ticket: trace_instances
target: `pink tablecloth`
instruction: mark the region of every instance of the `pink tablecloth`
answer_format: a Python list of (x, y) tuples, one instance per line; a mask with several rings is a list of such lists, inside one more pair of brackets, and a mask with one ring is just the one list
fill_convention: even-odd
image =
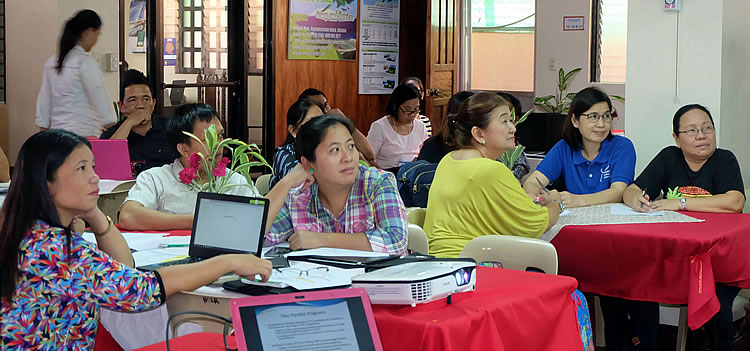
[(559, 260), (559, 274), (570, 275), (578, 280), (580, 290), (593, 293), (636, 300), (678, 304), (688, 304), (688, 324), (693, 329), (700, 327), (720, 309), (714, 290), (715, 282), (746, 288), (750, 288), (750, 215), (685, 212), (689, 215), (706, 221), (701, 223), (678, 223), (565, 226), (551, 242), (557, 249)]

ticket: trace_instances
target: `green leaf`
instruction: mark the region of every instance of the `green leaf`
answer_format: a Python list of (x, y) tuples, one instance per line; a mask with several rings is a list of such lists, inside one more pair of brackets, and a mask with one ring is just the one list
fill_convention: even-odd
[(532, 109), (531, 109), (525, 113), (516, 123), (516, 125), (518, 125), (524, 122), (532, 112), (534, 110)]
[[(565, 74), (563, 68), (560, 68), (558, 72), (558, 83), (560, 84), (564, 83), (565, 79)], [(561, 91), (563, 90), (562, 88)]]
[(206, 142), (207, 150), (215, 151), (215, 146), (217, 139), (216, 127), (212, 123), (205, 131)]
[(621, 96), (617, 95), (610, 95), (612, 99), (623, 103), (625, 102), (625, 98)]
[(571, 77), (573, 75), (578, 72), (582, 70), (582, 68), (575, 68), (567, 73), (563, 78), (563, 79), (566, 83)]

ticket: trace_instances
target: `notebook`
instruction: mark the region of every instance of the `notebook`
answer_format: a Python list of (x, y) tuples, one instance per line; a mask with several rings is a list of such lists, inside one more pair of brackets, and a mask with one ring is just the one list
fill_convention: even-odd
[(133, 180), (128, 145), (128, 140), (123, 140), (93, 139), (88, 142), (90, 142), (95, 161), (96, 167), (95, 171), (101, 179), (126, 180)]
[(253, 254), (260, 257), (261, 250), (263, 244), (269, 203), (269, 199), (223, 194), (200, 192), (197, 197), (188, 252), (189, 258), (138, 267), (142, 269), (153, 270), (166, 266), (195, 262), (223, 254), (236, 253)]
[(256, 350), (368, 350), (383, 350), (367, 292), (361, 288), (355, 288), (248, 297), (230, 300), (230, 308), (239, 351)]

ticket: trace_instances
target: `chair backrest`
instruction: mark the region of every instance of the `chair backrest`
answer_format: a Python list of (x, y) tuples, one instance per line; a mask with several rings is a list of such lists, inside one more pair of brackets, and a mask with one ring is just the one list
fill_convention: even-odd
[(127, 197), (129, 190), (118, 190), (120, 191), (115, 191), (105, 194), (100, 194), (97, 204), (98, 206), (104, 214), (110, 217), (115, 224), (119, 222), (119, 210), (122, 204)]
[(408, 244), (407, 248), (412, 252), (417, 252), (423, 254), (429, 254), (429, 249), (428, 240), (426, 234), (422, 228), (415, 224), (409, 223), (408, 226)]
[(485, 262), (497, 262), (502, 264), (504, 268), (516, 270), (538, 269), (549, 274), (557, 274), (558, 266), (558, 260), (556, 251), (553, 245), (548, 242), (538, 239), (520, 237), (505, 235), (486, 235), (472, 239), (463, 249), (459, 257), (470, 257), (475, 259), (478, 263)]
[(261, 196), (263, 196), (267, 194), (270, 190), (270, 185), (269, 187), (271, 175), (269, 174), (264, 174), (257, 178), (255, 184), (256, 189), (257, 189)]
[(426, 209), (418, 207), (407, 207), (407, 213), (408, 223), (416, 224), (418, 226), (422, 228), (424, 227), (424, 223), (426, 214)]
[(113, 188), (112, 192), (116, 192), (125, 190), (129, 190), (128, 191), (135, 185), (136, 181), (137, 180), (129, 180), (117, 185)]

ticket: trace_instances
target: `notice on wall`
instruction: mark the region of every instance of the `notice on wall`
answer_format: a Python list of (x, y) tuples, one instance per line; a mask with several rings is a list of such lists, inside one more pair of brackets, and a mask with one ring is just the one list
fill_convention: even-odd
[(177, 51), (176, 53), (177, 45), (177, 38), (164, 38), (164, 57), (163, 55), (164, 62), (164, 66), (175, 66), (177, 59)]
[(288, 44), (288, 59), (329, 60), (356, 60), (356, 44), (357, 36), (356, 29), (357, 11), (357, 2), (353, 0), (290, 0)]
[(361, 0), (360, 40), (359, 45), (359, 94), (390, 94), (396, 86), (398, 77), (399, 35), (399, 0)]

